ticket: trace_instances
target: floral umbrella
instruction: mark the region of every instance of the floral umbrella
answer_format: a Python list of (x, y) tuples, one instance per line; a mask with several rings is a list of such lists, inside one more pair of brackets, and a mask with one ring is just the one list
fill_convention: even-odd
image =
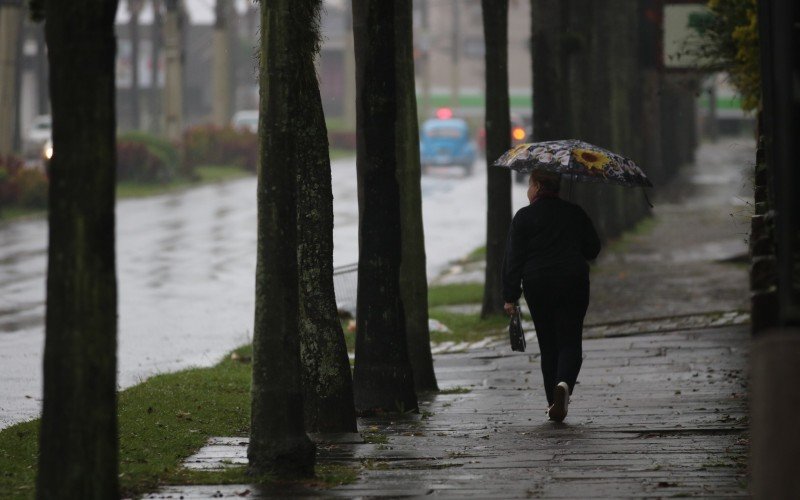
[(634, 161), (604, 149), (579, 140), (563, 140), (521, 144), (505, 152), (493, 165), (527, 173), (533, 170), (542, 170), (569, 176), (576, 180), (587, 182), (602, 182), (634, 187), (652, 187), (652, 183)]

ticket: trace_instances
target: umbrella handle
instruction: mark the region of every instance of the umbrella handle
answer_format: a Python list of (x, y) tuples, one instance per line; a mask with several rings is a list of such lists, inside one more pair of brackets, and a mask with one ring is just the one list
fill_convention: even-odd
[(644, 198), (646, 202), (650, 208), (654, 208), (654, 206), (651, 202), (644, 187), (642, 187), (642, 191)]
[(573, 190), (573, 186), (576, 174), (572, 173), (570, 177), (569, 197), (569, 201), (571, 202), (572, 200)]

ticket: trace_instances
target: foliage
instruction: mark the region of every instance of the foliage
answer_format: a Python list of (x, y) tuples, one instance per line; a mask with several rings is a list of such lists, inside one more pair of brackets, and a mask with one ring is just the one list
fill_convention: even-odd
[(758, 40), (757, 7), (757, 0), (709, 0), (708, 5), (711, 15), (700, 31), (702, 39), (700, 45), (694, 50), (702, 57), (712, 60), (714, 64), (723, 68), (730, 74), (731, 82), (742, 95), (742, 107), (747, 110), (752, 110), (758, 107), (760, 99), (760, 64)]
[(164, 138), (142, 132), (134, 131), (118, 135), (117, 142), (135, 142), (143, 144), (147, 147), (150, 152), (156, 156), (173, 171), (177, 170), (180, 162), (180, 156), (179, 149), (168, 140)]
[(146, 134), (138, 133), (130, 133), (117, 138), (117, 181), (131, 181), (145, 183), (165, 183), (171, 181), (175, 176), (178, 160), (177, 150), (168, 142)]
[(256, 172), (258, 161), (258, 138), (256, 134), (247, 130), (235, 129), (231, 127), (219, 127), (212, 125), (201, 125), (186, 130), (184, 134), (182, 173), (186, 175), (192, 175), (195, 168), (199, 165), (234, 165), (252, 172)]
[(21, 159), (11, 156), (4, 157), (0, 156), (0, 208), (10, 206), (33, 209), (42, 209), (47, 207), (48, 191), (48, 178), (44, 171), (33, 168), (26, 168)]

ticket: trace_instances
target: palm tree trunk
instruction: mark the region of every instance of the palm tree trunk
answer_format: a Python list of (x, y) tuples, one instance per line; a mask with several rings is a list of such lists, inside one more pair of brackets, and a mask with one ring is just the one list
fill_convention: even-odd
[(313, 56), (307, 56), (302, 83), (295, 87), (295, 95), (304, 108), (298, 109), (293, 121), (298, 134), (298, 150), (306, 152), (305, 162), (298, 176), (299, 187), (298, 218), (298, 252), (300, 291), (300, 325), (301, 353), (306, 430), (310, 432), (353, 432), (357, 430), (349, 359), (336, 304), (333, 281), (333, 196), (326, 124), (318, 82), (313, 65)]
[(69, 2), (51, 1), (45, 2), (46, 34), (50, 72), (54, 155), (50, 164), (49, 233), (43, 411), (40, 430), (40, 447), (37, 495), (39, 499), (60, 498), (106, 499), (118, 497), (118, 439), (116, 413), (116, 362), (117, 300), (114, 239), (115, 163), (115, 49), (114, 22), (117, 6), (116, 0), (101, 1), (75, 0)]
[(485, 116), (487, 170), (487, 211), (486, 266), (481, 318), (503, 313), (504, 300), (502, 294), (502, 263), (511, 222), (512, 203), (511, 196), (511, 175), (508, 170), (492, 167), (492, 163), (510, 148), (510, 104), (508, 76), (508, 0), (495, 1), (489, 0), (482, 0), (482, 8), (485, 44), (486, 109)]
[(396, 2), (397, 20), (395, 54), (397, 77), (398, 134), (397, 151), (398, 180), (400, 187), (401, 206), (402, 246), (400, 277), (401, 293), (405, 311), (408, 352), (414, 376), (415, 387), (418, 392), (438, 390), (430, 346), (430, 336), (428, 322), (428, 291), (422, 210), (420, 151), (414, 71), (412, 24), (412, 1)]
[(407, 347), (405, 311), (400, 284), (400, 270), (402, 255), (401, 195), (397, 152), (404, 137), (398, 127), (397, 55), (396, 35), (399, 24), (398, 12), (408, 0), (389, 2), (378, 0), (353, 0), (353, 21), (356, 63), (357, 107), (357, 163), (360, 217), (359, 224), (359, 263), (357, 309), (357, 334), (354, 379), (354, 393), (356, 408), (361, 411), (406, 411), (417, 409), (417, 401)]
[(166, 5), (166, 12), (164, 26), (164, 40), (165, 64), (166, 68), (164, 97), (163, 99), (165, 118), (164, 124), (166, 137), (173, 141), (178, 141), (182, 138), (183, 122), (183, 62), (181, 32), (181, 15), (180, 0), (164, 0)]
[(303, 89), (315, 84), (313, 59), (319, 46), (317, 27), (319, 0), (275, 0), (261, 4), (262, 28), (260, 86), (260, 154), (258, 184), (258, 231), (256, 281), (256, 304), (253, 346), (253, 369), (250, 443), (248, 448), (249, 470), (254, 474), (275, 473), (283, 475), (313, 476), (316, 448), (305, 433), (301, 382), (298, 258), (298, 173), (314, 160), (304, 148), (303, 135), (309, 132), (298, 127), (297, 117), (304, 112)]
[(18, 74), (21, 64), (18, 60), (18, 50), (23, 22), (22, 1), (0, 2), (0, 156), (12, 154), (15, 150), (14, 137), (18, 122), (17, 107), (19, 96), (16, 95)]

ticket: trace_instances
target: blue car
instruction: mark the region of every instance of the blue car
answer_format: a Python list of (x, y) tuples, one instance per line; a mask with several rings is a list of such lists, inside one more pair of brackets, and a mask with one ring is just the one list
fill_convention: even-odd
[(449, 119), (431, 119), (424, 122), (421, 129), (420, 148), (422, 167), (452, 165), (461, 166), (467, 175), (471, 174), (473, 165), (477, 154), (476, 147), (470, 136), (468, 125), (465, 120), (453, 118)]

